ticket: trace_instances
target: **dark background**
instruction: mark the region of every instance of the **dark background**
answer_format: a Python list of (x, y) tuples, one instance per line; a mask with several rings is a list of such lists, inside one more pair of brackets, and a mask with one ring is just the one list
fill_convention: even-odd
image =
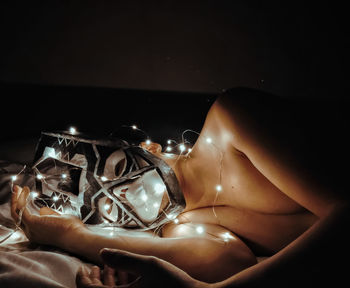
[(182, 130), (193, 129), (199, 132), (207, 111), (217, 95), (230, 88), (240, 86), (255, 88), (287, 98), (299, 99), (308, 98), (317, 100), (328, 98), (334, 101), (348, 101), (345, 55), (347, 47), (345, 5), (328, 1), (316, 4), (293, 1), (175, 1), (13, 1), (1, 1), (0, 7), (1, 31), (0, 75), (2, 108), (0, 158), (25, 157), (20, 148), (25, 146), (32, 150), (41, 130), (64, 130), (71, 124), (83, 131), (106, 135), (122, 125), (136, 125), (150, 134), (151, 139), (162, 142), (169, 138), (180, 138)]

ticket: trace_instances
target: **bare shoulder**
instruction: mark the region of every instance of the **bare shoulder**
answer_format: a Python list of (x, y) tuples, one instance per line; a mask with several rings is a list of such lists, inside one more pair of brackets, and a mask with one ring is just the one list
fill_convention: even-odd
[(278, 96), (254, 89), (239, 87), (231, 89), (220, 95), (214, 104), (208, 114), (208, 127), (212, 121), (216, 125), (215, 129), (223, 134), (232, 136), (228, 141), (238, 149), (243, 151), (248, 139), (260, 143), (263, 141), (274, 141), (288, 137), (292, 138), (291, 135), (296, 133), (300, 130), (296, 124), (291, 122), (290, 114), (292, 110), (290, 101)]

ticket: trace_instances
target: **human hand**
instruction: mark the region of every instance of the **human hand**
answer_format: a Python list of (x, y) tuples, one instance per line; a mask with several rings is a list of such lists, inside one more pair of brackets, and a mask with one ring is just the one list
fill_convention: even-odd
[[(206, 288), (210, 286), (209, 284), (196, 280), (191, 277), (182, 270), (168, 262), (153, 256), (147, 256), (114, 249), (107, 249), (105, 248), (100, 251), (101, 258), (104, 263), (118, 271), (123, 271), (135, 276), (136, 275), (140, 276), (127, 285), (125, 281), (121, 281), (120, 286), (115, 285), (114, 271), (110, 267), (104, 275), (104, 284), (102, 284), (101, 278), (101, 274), (98, 268), (93, 268), (89, 275), (86, 270), (82, 269), (77, 273), (77, 284), (78, 288), (98, 288), (117, 287), (146, 288), (150, 287), (155, 288), (159, 287), (190, 288)], [(110, 274), (113, 273), (113, 280)], [(124, 280), (126, 278), (124, 274)]]
[(30, 195), (30, 191), (27, 186), (23, 187), (14, 184), (13, 190), (11, 206), (11, 214), (16, 223), (21, 222), (20, 225), (29, 240), (37, 243), (51, 245), (65, 249), (71, 240), (77, 237), (77, 235), (84, 230), (87, 229), (81, 221), (81, 220), (76, 217), (69, 215), (61, 215), (47, 207), (40, 208), (40, 216), (30, 213), (26, 206), (27, 200)]

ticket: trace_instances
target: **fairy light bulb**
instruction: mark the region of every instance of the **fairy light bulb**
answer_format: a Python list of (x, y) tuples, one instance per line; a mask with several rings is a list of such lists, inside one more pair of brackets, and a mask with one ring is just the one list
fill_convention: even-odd
[(176, 217), (176, 220), (175, 218), (173, 222), (176, 224), (180, 223), (179, 222), (179, 221)]
[(54, 203), (55, 202), (59, 200), (59, 198), (56, 194), (53, 198)]
[(192, 150), (192, 148), (188, 148), (188, 152), (189, 154)]
[(186, 148), (184, 144), (181, 144), (179, 147), (180, 151), (182, 152), (186, 150)]
[(196, 228), (196, 232), (199, 234), (203, 234), (204, 232), (204, 227), (202, 226), (197, 226)]
[(61, 178), (64, 179), (68, 178), (67, 177), (67, 174), (63, 173), (62, 175), (61, 173)]
[(130, 126), (132, 127), (132, 129), (136, 130), (137, 128), (137, 126), (135, 125)]
[(212, 139), (209, 137), (207, 137), (206, 140), (206, 142), (210, 144), (211, 142), (212, 144)]
[(110, 209), (111, 206), (109, 204), (105, 204), (104, 207), (105, 211), (106, 210)]
[(222, 186), (221, 185), (217, 185), (215, 189), (217, 189), (215, 190), (219, 192), (222, 191)]
[(74, 135), (78, 132), (77, 131), (75, 127), (70, 127), (69, 129), (69, 133), (73, 135)]
[(11, 178), (12, 181), (16, 181), (17, 179), (17, 175), (12, 175)]
[(30, 195), (31, 195), (32, 198), (35, 198), (39, 196), (39, 193), (35, 191), (31, 191)]
[(41, 174), (37, 174), (39, 175), (36, 175), (36, 177), (39, 181), (40, 180), (44, 178)]
[(168, 146), (166, 149), (167, 153), (168, 152), (172, 151), (172, 148)]
[(148, 145), (152, 144), (151, 143), (151, 140), (149, 139), (148, 139), (144, 142)]
[(141, 199), (145, 202), (146, 202), (148, 198), (146, 194), (143, 194), (141, 197)]
[(108, 178), (104, 176), (102, 176), (101, 178), (101, 182), (102, 181), (104, 182), (108, 180)]
[(167, 144), (171, 144), (171, 140), (167, 140)]

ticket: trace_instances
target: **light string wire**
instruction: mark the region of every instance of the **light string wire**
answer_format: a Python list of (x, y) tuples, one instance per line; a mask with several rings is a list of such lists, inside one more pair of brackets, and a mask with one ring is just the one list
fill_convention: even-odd
[[(219, 166), (219, 173), (218, 177), (219, 179), (219, 183), (216, 187), (216, 191), (214, 200), (212, 205), (212, 209), (214, 216), (218, 219), (215, 209), (215, 205), (217, 201), (219, 195), (222, 190), (222, 179), (223, 161), (225, 153), (214, 143), (210, 137), (206, 137), (206, 135), (202, 135), (198, 132), (191, 129), (187, 129), (182, 132), (181, 137), (182, 142), (180, 143), (172, 139), (167, 140), (167, 144), (175, 143), (175, 148), (180, 146), (180, 154), (177, 154), (176, 160), (171, 166), (172, 170), (183, 155), (183, 153), (186, 149), (185, 144), (191, 143), (185, 139), (185, 134), (190, 132), (198, 135), (198, 140), (203, 140), (210, 144), (220, 153)], [(182, 218), (186, 218), (188, 226), (199, 228), (201, 226), (197, 226), (185, 216), (181, 216)], [(166, 223), (154, 229), (154, 234), (158, 235), (167, 223)], [(188, 150), (185, 156), (186, 158), (190, 157), (190, 152), (193, 150)], [(224, 238), (224, 242), (227, 242), (230, 237), (226, 234)], [(218, 238), (217, 236), (206, 231), (206, 234), (210, 235), (216, 238)], [(173, 221), (175, 224), (179, 223), (177, 218), (173, 219)], [(173, 151), (167, 148), (171, 146), (167, 146), (166, 151)], [(144, 133), (149, 138), (148, 133)]]
[[(226, 154), (214, 143), (213, 143), (211, 138), (201, 134), (191, 129), (187, 129), (182, 132), (181, 137), (182, 142), (180, 143), (172, 139), (166, 140), (169, 145), (173, 143), (176, 145), (170, 149), (168, 148), (171, 146), (167, 146), (166, 151), (172, 151), (173, 148), (179, 148), (180, 152), (179, 154), (170, 154), (173, 155), (177, 155), (175, 162), (171, 166), (173, 169), (177, 163), (181, 159), (182, 155), (186, 157), (185, 160), (190, 157), (190, 152), (192, 151), (192, 147), (187, 149), (187, 154), (183, 155), (186, 150), (186, 145), (190, 144), (192, 143), (185, 139), (185, 133), (193, 133), (199, 136), (198, 137), (197, 140), (204, 140), (213, 147), (220, 153), (219, 166), (219, 183), (216, 187), (216, 192), (212, 208), (213, 213), (216, 218), (218, 218), (215, 209), (215, 205), (217, 201), (219, 195), (222, 190), (222, 174), (224, 154)], [(191, 227), (196, 227), (198, 234), (203, 234), (204, 230), (202, 226), (197, 226), (191, 221), (186, 217), (182, 215), (182, 219), (187, 219), (188, 222), (180, 224), (187, 224)], [(132, 125), (131, 128), (140, 132), (144, 134), (146, 139), (146, 146), (152, 143), (148, 134), (144, 130), (140, 129), (135, 125)], [(152, 230), (154, 235), (159, 235), (164, 226), (170, 222), (160, 225)], [(16, 225), (17, 229), (21, 228), (22, 215), (24, 210), (26, 206), (21, 209), (19, 213), (19, 220)], [(23, 169), (16, 175), (12, 176), (11, 188), (13, 191), (13, 183), (17, 176), (21, 174), (25, 170), (26, 166), (24, 165)], [(173, 218), (169, 217), (169, 215), (165, 216), (176, 224), (180, 223), (177, 217)], [(220, 238), (218, 237), (205, 231), (206, 234)], [(227, 242), (227, 238), (228, 237), (224, 238), (224, 242)], [(74, 133), (76, 133), (76, 129), (74, 127)], [(115, 231), (113, 228), (113, 232)], [(28, 199), (25, 200), (28, 201)]]

